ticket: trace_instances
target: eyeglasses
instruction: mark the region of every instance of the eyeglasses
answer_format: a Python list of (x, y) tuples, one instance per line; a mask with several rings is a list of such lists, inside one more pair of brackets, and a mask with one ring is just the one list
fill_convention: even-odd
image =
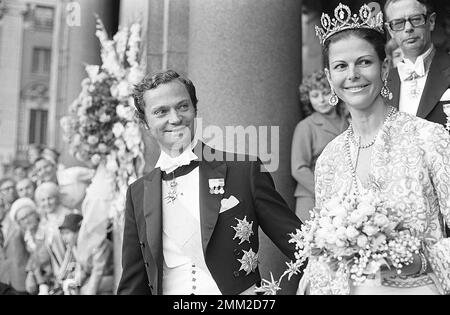
[(409, 17), (405, 19), (396, 19), (386, 23), (392, 31), (402, 31), (405, 29), (406, 21), (407, 21), (414, 27), (418, 27), (423, 25), (426, 24), (427, 20), (427, 14), (418, 14)]

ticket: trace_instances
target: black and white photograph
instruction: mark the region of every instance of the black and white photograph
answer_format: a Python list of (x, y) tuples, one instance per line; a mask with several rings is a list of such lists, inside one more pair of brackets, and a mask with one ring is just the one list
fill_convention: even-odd
[(450, 85), (450, 0), (0, 0), (0, 295), (163, 295), (163, 308), (169, 311), (274, 311), (300, 300), (282, 301), (279, 296), (312, 295), (450, 295)]

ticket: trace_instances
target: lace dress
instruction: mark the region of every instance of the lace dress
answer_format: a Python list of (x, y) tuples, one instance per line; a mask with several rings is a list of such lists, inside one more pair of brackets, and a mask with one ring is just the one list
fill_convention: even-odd
[[(377, 185), (381, 197), (390, 206), (400, 210), (405, 216), (405, 226), (416, 233), (427, 248), (444, 238), (443, 220), (450, 221), (450, 137), (447, 131), (441, 126), (404, 113), (395, 113), (382, 127), (372, 148), (372, 152), (369, 177), (371, 184)], [(416, 294), (436, 293), (433, 272), (425, 275), (412, 277), (399, 277), (369, 281), (364, 286), (356, 288), (349, 284), (344, 273), (333, 273), (322, 264), (319, 259), (311, 259), (305, 273), (304, 287), (308, 284), (311, 294)], [(336, 138), (327, 146), (317, 162), (315, 178), (316, 206), (320, 207), (329, 200), (352, 192), (353, 186), (352, 171), (346, 162), (345, 143), (345, 133)], [(354, 164), (358, 153), (356, 146), (350, 145), (350, 157)], [(363, 188), (360, 182), (360, 193)]]

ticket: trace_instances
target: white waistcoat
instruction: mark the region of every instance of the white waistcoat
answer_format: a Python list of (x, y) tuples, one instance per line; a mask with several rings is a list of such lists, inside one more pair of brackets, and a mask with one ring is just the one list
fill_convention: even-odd
[(198, 167), (186, 175), (176, 178), (176, 187), (177, 197), (174, 202), (170, 202), (165, 198), (168, 196), (170, 181), (162, 181), (162, 191), (163, 231), (163, 254), (164, 258), (163, 281), (163, 295), (186, 295), (190, 294), (207, 295), (220, 295), (221, 293), (216, 283), (207, 268), (203, 252), (201, 237), (199, 197), (199, 169)]

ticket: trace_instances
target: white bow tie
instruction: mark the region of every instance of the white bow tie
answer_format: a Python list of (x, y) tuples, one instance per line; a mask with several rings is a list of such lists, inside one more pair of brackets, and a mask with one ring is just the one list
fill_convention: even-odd
[(174, 158), (169, 156), (169, 155), (162, 151), (159, 159), (155, 167), (156, 168), (160, 167), (159, 168), (163, 171), (167, 173), (167, 174), (172, 172), (177, 169), (177, 168), (186, 165), (190, 165), (191, 161), (196, 160), (198, 159), (197, 155), (192, 152), (192, 150), (187, 149), (180, 155)]
[(422, 77), (425, 75), (425, 68), (423, 58), (419, 57), (413, 65), (410, 61), (403, 62), (399, 62), (397, 65), (399, 76), (402, 82), (403, 81), (408, 81), (413, 80), (417, 78)]

